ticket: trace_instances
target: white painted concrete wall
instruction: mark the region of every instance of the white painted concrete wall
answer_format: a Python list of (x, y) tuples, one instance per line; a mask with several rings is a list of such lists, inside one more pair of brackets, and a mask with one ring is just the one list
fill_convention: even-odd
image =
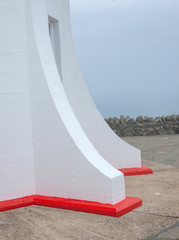
[[(36, 179), (36, 193), (54, 196), (79, 199), (111, 203), (113, 204), (120, 201), (125, 198), (124, 182), (123, 175), (115, 169), (106, 161), (102, 158), (93, 146), (85, 134), (76, 118), (68, 101), (58, 72), (48, 31), (48, 17), (44, 0), (31, 0), (32, 4), (32, 16), (35, 39), (39, 57), (37, 57), (39, 64), (34, 62), (34, 55), (30, 49), (33, 75), (35, 75), (37, 70), (37, 75), (32, 77), (31, 81), (33, 85), (32, 98), (33, 130)], [(41, 68), (41, 74), (39, 74), (39, 68)], [(69, 63), (69, 71), (70, 69), (70, 61)]]
[(22, 197), (26, 195), (30, 195), (34, 193), (34, 176), (33, 159), (32, 138), (31, 115), (31, 107), (30, 98), (28, 62), (27, 47), (26, 3), (22, 0), (15, 1), (11, 0), (1, 0), (0, 3), (0, 200), (6, 200), (8, 199)]
[[(61, 0), (54, 2), (50, 2), (50, 6), (46, 4), (46, 0), (1, 0), (0, 5), (0, 31), (3, 33), (0, 36), (0, 147), (0, 201), (11, 199), (33, 194), (38, 194), (52, 196), (95, 201), (114, 204), (124, 199), (125, 195), (124, 177), (122, 173), (113, 168), (99, 153), (88, 138), (76, 117), (66, 95), (55, 60), (48, 29), (48, 9), (53, 9), (52, 17), (56, 18), (56, 14), (60, 12), (64, 14), (66, 10), (66, 0)], [(71, 71), (71, 63), (69, 60), (68, 67), (68, 71)]]

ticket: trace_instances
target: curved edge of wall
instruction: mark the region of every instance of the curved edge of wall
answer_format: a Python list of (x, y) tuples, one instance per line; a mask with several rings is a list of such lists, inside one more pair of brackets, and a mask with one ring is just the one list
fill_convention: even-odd
[[(44, 0), (31, 0), (31, 4), (33, 28), (36, 44), (36, 48), (38, 52), (42, 73), (39, 75), (37, 85), (40, 90), (36, 96), (37, 103), (32, 106), (32, 114), (36, 116), (41, 112), (40, 116), (48, 116), (43, 119), (33, 118), (33, 138), (38, 140), (34, 142), (35, 169), (36, 193), (40, 195), (48, 195), (52, 196), (94, 201), (112, 204), (115, 204), (125, 199), (125, 193), (124, 178), (123, 174), (114, 168), (104, 159), (99, 154), (86, 136), (74, 114), (66, 96), (56, 65), (48, 31), (48, 17), (46, 9), (46, 5)], [(32, 81), (37, 81), (37, 78), (33, 78)], [(51, 119), (46, 123), (46, 118)], [(35, 65), (33, 70), (35, 73)], [(69, 153), (74, 156), (68, 155)], [(34, 95), (32, 99), (36, 97)], [(43, 104), (41, 101), (43, 98)]]
[[(69, 101), (73, 109), (75, 115), (83, 129), (85, 133), (94, 146), (103, 157), (112, 165), (116, 168), (141, 168), (141, 151), (125, 142), (113, 132), (103, 119), (96, 107), (91, 97), (85, 84), (79, 68), (72, 37), (70, 18), (70, 14), (69, 1), (59, 1), (59, 14), (52, 10), (52, 6), (53, 5), (49, 4), (49, 13), (52, 14), (54, 13), (55, 17), (59, 18), (59, 27), (61, 47), (61, 63), (63, 67), (62, 72), (63, 85), (67, 95)], [(69, 62), (70, 64), (70, 72), (69, 69)], [(56, 2), (56, 0), (51, 1)]]

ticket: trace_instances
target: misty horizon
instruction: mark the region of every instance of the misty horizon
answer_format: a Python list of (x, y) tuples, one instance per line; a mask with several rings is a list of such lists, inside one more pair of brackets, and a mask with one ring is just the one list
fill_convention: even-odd
[(105, 117), (118, 117), (121, 115), (133, 117), (141, 116), (159, 116), (175, 114), (179, 113), (179, 31), (179, 1), (175, 0), (142, 0), (119, 0), (114, 1), (108, 0), (88, 0), (84, 1), (80, 0), (71, 0), (71, 13), (73, 36), (77, 55), (82, 72), (90, 93), (101, 114)]

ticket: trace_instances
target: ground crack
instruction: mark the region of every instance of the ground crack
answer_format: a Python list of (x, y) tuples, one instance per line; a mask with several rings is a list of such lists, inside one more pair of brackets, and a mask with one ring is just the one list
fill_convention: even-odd
[(179, 219), (179, 216), (176, 216), (164, 215), (152, 213), (142, 212), (136, 211), (132, 211), (134, 212), (142, 214), (147, 214), (156, 216), (167, 217), (177, 219)]

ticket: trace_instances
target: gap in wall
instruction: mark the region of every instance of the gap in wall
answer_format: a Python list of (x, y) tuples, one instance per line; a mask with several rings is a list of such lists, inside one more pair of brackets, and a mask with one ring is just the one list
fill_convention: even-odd
[(56, 61), (56, 65), (61, 79), (62, 81), (62, 77), (61, 62), (61, 57), (60, 40), (60, 36), (59, 25), (59, 21), (56, 19), (50, 16), (48, 16), (48, 21), (49, 33), (51, 41), (53, 51), (55, 60)]

